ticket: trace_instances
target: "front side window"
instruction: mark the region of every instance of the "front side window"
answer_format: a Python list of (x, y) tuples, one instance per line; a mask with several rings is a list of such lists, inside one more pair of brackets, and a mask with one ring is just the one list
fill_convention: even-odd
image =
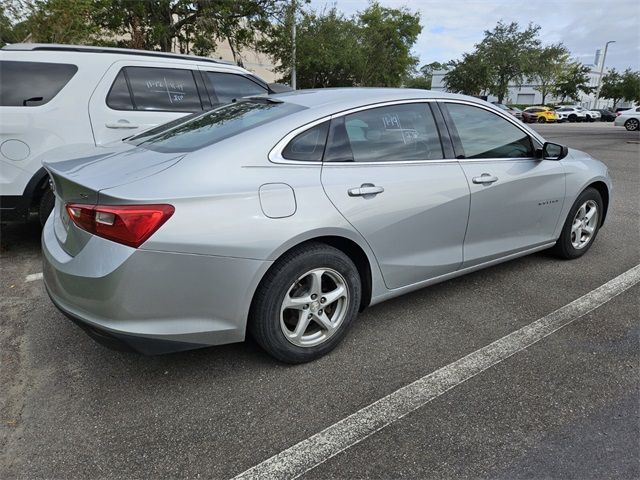
[(66, 64), (34, 62), (8, 61), (2, 60), (0, 64), (0, 106), (13, 106), (30, 107), (44, 105), (53, 99), (68, 83), (78, 70), (77, 65)]
[[(203, 110), (192, 70), (147, 67), (125, 67), (123, 70), (130, 87), (134, 110), (191, 112)], [(116, 82), (120, 81), (118, 76)]]
[(534, 156), (534, 148), (530, 137), (525, 132), (502, 117), (484, 109), (468, 105), (452, 103), (447, 103), (447, 108), (452, 119), (464, 151), (464, 158), (472, 159), (485, 158), (525, 158)]
[(189, 152), (197, 150), (251, 129), (268, 123), (299, 111), (304, 110), (305, 107), (290, 103), (262, 101), (242, 101), (217, 108), (208, 112), (186, 117), (155, 128), (150, 132), (144, 132), (127, 140), (129, 143), (160, 152)]
[(231, 103), (232, 101), (243, 97), (261, 95), (267, 93), (267, 89), (250, 79), (240, 75), (227, 73), (215, 72), (206, 72), (205, 76), (207, 84), (207, 88), (212, 97), (212, 101), (221, 104)]
[(335, 129), (332, 125), (330, 152), (325, 160), (329, 161), (381, 162), (392, 161), (417, 161), (444, 158), (438, 131), (430, 107), (427, 103), (410, 103), (374, 108), (350, 114), (335, 122)]

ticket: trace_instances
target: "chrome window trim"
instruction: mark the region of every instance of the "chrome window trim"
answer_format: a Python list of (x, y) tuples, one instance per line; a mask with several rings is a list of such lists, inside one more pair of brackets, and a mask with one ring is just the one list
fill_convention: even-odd
[[(517, 118), (509, 118), (510, 114), (504, 114), (500, 110), (471, 101), (458, 99), (436, 98), (428, 99), (411, 99), (387, 101), (352, 108), (317, 119), (293, 130), (278, 141), (268, 154), (268, 158), (271, 163), (288, 165), (323, 166), (323, 161), (312, 161), (290, 160), (283, 157), (282, 153), (287, 144), (297, 135), (326, 121), (361, 111), (393, 105), (417, 103), (458, 103), (481, 108), (497, 115), (514, 125), (527, 135), (538, 141), (541, 147), (545, 140), (534, 131), (530, 132), (517, 123)], [(324, 162), (326, 166), (409, 165), (440, 163), (446, 164), (451, 163), (491, 161), (539, 160), (535, 157), (517, 157), (513, 158), (454, 159), (450, 158), (423, 160), (370, 162)]]

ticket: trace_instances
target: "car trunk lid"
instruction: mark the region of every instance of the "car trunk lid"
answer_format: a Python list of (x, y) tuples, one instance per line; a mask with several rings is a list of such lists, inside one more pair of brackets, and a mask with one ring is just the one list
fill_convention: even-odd
[(112, 149), (94, 149), (88, 154), (79, 154), (61, 161), (49, 160), (43, 161), (44, 168), (48, 171), (56, 198), (56, 202), (53, 213), (54, 231), (61, 246), (71, 256), (77, 255), (91, 238), (91, 234), (73, 224), (66, 209), (66, 204), (75, 203), (93, 205), (98, 204), (100, 191), (106, 189), (134, 182), (160, 172), (176, 164), (185, 155), (165, 154), (139, 148), (130, 148), (123, 151), (120, 146)]

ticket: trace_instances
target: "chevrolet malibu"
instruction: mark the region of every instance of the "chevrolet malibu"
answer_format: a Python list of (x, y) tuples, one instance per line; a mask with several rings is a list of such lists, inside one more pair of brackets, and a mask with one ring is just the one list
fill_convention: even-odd
[(45, 287), (55, 305), (99, 342), (145, 353), (162, 353), (242, 341), (248, 332), (274, 358), (291, 363), (310, 361), (329, 352), (342, 340), (359, 312), (368, 306), (429, 285), (547, 248), (563, 259), (580, 258), (591, 246), (606, 217), (612, 188), (607, 168), (588, 154), (549, 142), (507, 113), (475, 98), (421, 90), (395, 89), (328, 89), (292, 92), (268, 97), (245, 98), (235, 103), (160, 126), (88, 155), (71, 155), (61, 161), (45, 161), (56, 195), (56, 205), (43, 230)]

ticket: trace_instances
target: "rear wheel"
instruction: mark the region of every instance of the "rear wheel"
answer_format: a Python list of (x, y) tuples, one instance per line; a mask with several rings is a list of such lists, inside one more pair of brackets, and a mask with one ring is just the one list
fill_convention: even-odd
[(574, 123), (577, 121), (577, 116), (574, 114), (573, 114), (568, 117), (569, 122)]
[(600, 194), (595, 188), (587, 188), (578, 197), (570, 210), (563, 227), (561, 235), (552, 250), (558, 257), (566, 259), (574, 259), (580, 257), (589, 250), (595, 239), (599, 230), (603, 213), (603, 202)]
[(590, 115), (586, 115), (585, 120), (586, 122), (590, 122), (594, 121), (591, 117)]
[(336, 248), (320, 243), (312, 243), (288, 253), (274, 264), (259, 286), (252, 304), (248, 326), (251, 334), (266, 351), (278, 360), (289, 363), (301, 363), (311, 361), (328, 353), (341, 341), (358, 312), (361, 295), (361, 281), (356, 267), (348, 256)]
[(55, 196), (52, 190), (47, 186), (45, 190), (40, 199), (40, 202), (38, 208), (38, 215), (41, 226), (44, 226), (55, 205)]
[(638, 119), (632, 118), (628, 120), (627, 120), (624, 125), (627, 131), (635, 131), (639, 129), (640, 127), (640, 122)]
[(537, 123), (546, 123), (546, 121), (545, 117), (541, 116), (540, 115), (537, 119)]

